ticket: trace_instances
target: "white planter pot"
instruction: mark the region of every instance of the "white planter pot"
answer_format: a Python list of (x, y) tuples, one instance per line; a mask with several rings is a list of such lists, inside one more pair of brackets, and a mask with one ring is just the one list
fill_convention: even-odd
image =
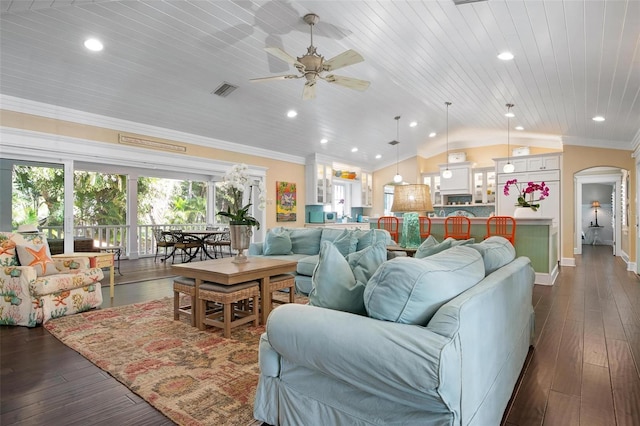
[(539, 209), (535, 211), (532, 209), (528, 207), (516, 207), (514, 212), (513, 217), (518, 218), (536, 218), (541, 217), (541, 213), (540, 209)]

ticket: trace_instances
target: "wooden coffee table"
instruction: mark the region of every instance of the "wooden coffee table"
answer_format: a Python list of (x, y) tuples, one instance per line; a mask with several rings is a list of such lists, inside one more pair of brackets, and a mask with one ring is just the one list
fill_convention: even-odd
[[(181, 264), (172, 265), (172, 270), (182, 276), (195, 279), (195, 296), (198, 301), (199, 287), (203, 280), (223, 285), (231, 285), (251, 281), (258, 281), (260, 285), (260, 294), (261, 322), (265, 324), (271, 308), (270, 293), (266, 292), (270, 277), (281, 274), (296, 271), (297, 261), (291, 261), (272, 259), (265, 257), (250, 257), (248, 262), (239, 264), (233, 263), (234, 257), (217, 259)], [(198, 329), (204, 329), (204, 325), (198, 322)]]

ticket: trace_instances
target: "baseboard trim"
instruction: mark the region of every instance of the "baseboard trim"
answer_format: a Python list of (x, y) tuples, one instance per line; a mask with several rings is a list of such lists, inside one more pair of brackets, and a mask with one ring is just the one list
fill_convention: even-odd
[(574, 267), (576, 266), (575, 259), (576, 258), (561, 258), (560, 263), (561, 266), (567, 266)]
[(559, 273), (558, 265), (556, 265), (550, 273), (535, 273), (535, 279), (534, 284), (551, 286), (554, 285), (556, 279)]

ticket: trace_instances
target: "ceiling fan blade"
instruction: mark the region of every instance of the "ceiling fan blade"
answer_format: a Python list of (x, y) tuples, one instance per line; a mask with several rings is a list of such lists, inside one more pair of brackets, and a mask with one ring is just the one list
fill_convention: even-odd
[(310, 82), (309, 81), (305, 83), (303, 91), (303, 100), (307, 100), (314, 99), (316, 96), (316, 81)]
[(297, 75), (282, 75), (278, 76), (274, 76), (258, 78), (250, 79), (251, 82), (257, 82), (270, 81), (277, 80), (294, 79), (301, 78), (301, 76)]
[(350, 49), (328, 60), (323, 63), (323, 69), (326, 71), (331, 71), (347, 66), (364, 61), (364, 57), (355, 51)]
[(297, 60), (297, 59), (285, 52), (281, 49), (277, 47), (265, 47), (265, 51), (274, 56), (290, 64), (295, 66), (304, 68), (304, 65)]
[(326, 81), (330, 83), (334, 83), (348, 88), (357, 90), (362, 91), (366, 90), (369, 86), (370, 82), (368, 81), (347, 77), (330, 74), (322, 78)]

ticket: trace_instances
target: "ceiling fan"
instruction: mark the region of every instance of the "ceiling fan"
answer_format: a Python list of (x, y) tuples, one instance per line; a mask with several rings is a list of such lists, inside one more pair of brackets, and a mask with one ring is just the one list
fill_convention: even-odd
[(303, 92), (303, 100), (316, 98), (316, 84), (319, 79), (353, 89), (363, 91), (369, 87), (370, 82), (363, 80), (332, 74), (323, 74), (357, 63), (362, 62), (364, 59), (360, 54), (353, 50), (348, 50), (328, 60), (316, 53), (316, 48), (313, 44), (313, 27), (319, 20), (319, 16), (315, 14), (311, 13), (304, 16), (303, 19), (310, 27), (311, 43), (305, 55), (295, 58), (277, 47), (266, 47), (265, 50), (270, 54), (292, 65), (298, 70), (299, 74), (291, 74), (251, 79), (252, 82), (258, 82), (275, 80), (298, 79), (304, 77), (306, 80)]

